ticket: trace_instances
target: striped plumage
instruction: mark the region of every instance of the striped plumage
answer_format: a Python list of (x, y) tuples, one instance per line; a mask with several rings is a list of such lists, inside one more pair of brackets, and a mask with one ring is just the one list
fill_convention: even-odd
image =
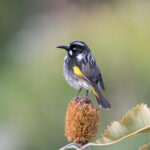
[[(92, 91), (96, 97), (98, 103), (102, 108), (107, 109), (111, 109), (111, 106), (107, 100), (105, 99), (100, 90), (100, 85), (103, 91), (105, 89), (101, 73), (99, 68), (96, 63), (96, 61), (92, 55), (90, 50), (87, 45), (83, 42), (78, 41), (74, 41), (67, 46), (60, 46), (57, 48), (63, 48), (67, 50), (67, 55), (65, 56), (64, 63), (64, 76), (68, 83), (73, 87), (77, 89), (79, 89), (83, 88), (89, 91)], [(74, 69), (74, 68), (78, 69), (81, 75), (77, 74)]]

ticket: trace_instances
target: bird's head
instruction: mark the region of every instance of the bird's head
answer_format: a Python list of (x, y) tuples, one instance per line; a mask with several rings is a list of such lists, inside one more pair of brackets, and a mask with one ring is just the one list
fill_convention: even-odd
[(84, 56), (85, 55), (89, 52), (90, 52), (90, 50), (87, 45), (83, 42), (79, 41), (74, 41), (69, 44), (70, 45), (64, 46), (59, 46), (56, 48), (61, 48), (66, 50), (67, 51), (69, 56), (72, 57), (79, 57), (79, 58)]

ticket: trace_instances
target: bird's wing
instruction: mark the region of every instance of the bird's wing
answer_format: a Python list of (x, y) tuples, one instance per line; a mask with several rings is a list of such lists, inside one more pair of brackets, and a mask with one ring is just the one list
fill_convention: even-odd
[(105, 88), (103, 80), (102, 75), (99, 69), (99, 79), (98, 77), (100, 84), (100, 85), (103, 91), (104, 89), (105, 91)]
[[(95, 81), (96, 77), (93, 76), (93, 80), (92, 80), (90, 76), (88, 79), (88, 74), (85, 75), (85, 70), (84, 72), (82, 68), (82, 72), (81, 69), (77, 66), (73, 66), (73, 70), (74, 74), (75, 74), (79, 77), (85, 80), (89, 83), (91, 90), (94, 94), (96, 97), (98, 103), (100, 107), (102, 107), (104, 109), (109, 109), (109, 110), (111, 109), (111, 105), (109, 103), (104, 97), (98, 87), (98, 84), (95, 84), (93, 81)], [(96, 72), (95, 73), (96, 75)]]
[(105, 91), (105, 88), (103, 80), (102, 75), (99, 68), (96, 63), (95, 59), (91, 56), (90, 58), (92, 59), (86, 61), (86, 63), (82, 62), (81, 64), (83, 65), (78, 64), (80, 65), (78, 65), (84, 75), (86, 75), (87, 78), (93, 83), (98, 85), (99, 83), (103, 91), (104, 89)]
[(79, 77), (83, 79), (89, 83), (87, 84), (89, 84), (92, 91), (95, 95), (96, 96), (98, 97), (98, 93), (96, 91), (97, 88), (96, 87), (94, 84), (94, 83), (91, 82), (85, 75), (84, 73), (83, 75), (83, 73), (79, 67), (77, 66), (73, 66), (73, 70), (74, 74), (75, 74)]

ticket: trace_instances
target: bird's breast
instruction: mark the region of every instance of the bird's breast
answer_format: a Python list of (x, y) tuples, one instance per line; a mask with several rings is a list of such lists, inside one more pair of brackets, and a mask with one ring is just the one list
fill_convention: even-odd
[(66, 80), (69, 84), (71, 86), (77, 89), (82, 88), (86, 88), (84, 89), (90, 90), (89, 85), (90, 84), (86, 83), (88, 82), (74, 74), (73, 69), (73, 64), (71, 68), (71, 64), (65, 62), (64, 65), (64, 76)]

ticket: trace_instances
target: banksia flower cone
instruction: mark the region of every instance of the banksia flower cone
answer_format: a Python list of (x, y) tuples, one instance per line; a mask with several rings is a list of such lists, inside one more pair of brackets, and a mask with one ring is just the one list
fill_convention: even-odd
[(79, 103), (77, 100), (73, 99), (69, 104), (66, 116), (65, 131), (65, 135), (70, 142), (71, 140), (75, 143), (77, 143), (83, 145), (87, 143), (93, 139), (94, 138), (95, 138), (98, 131), (98, 124), (100, 116), (99, 113), (99, 109), (91, 103), (91, 100), (85, 97), (81, 98)]

